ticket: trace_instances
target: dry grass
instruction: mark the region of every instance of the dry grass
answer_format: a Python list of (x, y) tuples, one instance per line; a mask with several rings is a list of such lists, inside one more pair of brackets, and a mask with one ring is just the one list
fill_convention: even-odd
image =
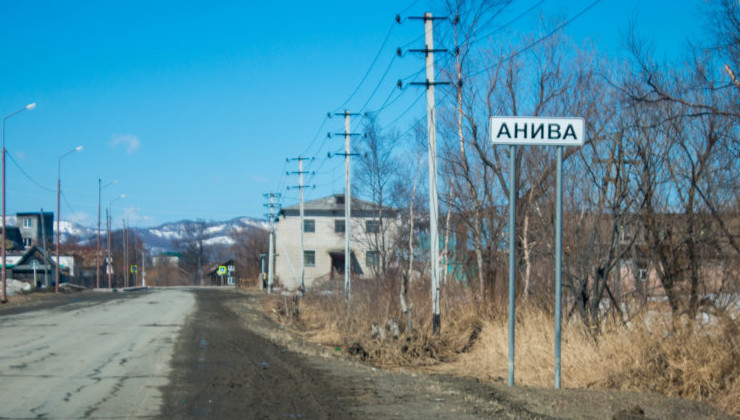
[[(398, 301), (398, 285), (391, 281), (354, 282), (351, 311), (345, 306), (342, 293), (325, 294), (313, 293), (300, 300), (300, 316), (293, 318), (293, 302), (287, 298), (272, 299), (270, 306), (283, 322), (312, 342), (341, 347), (377, 366), (388, 368), (415, 367), (430, 371), (475, 377), (486, 381), (503, 380), (507, 375), (508, 331), (506, 315), (481, 309), (471, 297), (470, 290), (456, 285), (446, 285), (442, 308), (442, 333), (438, 336), (431, 335), (431, 314), (428, 283), (420, 282), (411, 286), (408, 297), (414, 305), (414, 331), (406, 331)], [(597, 340), (575, 319), (563, 324), (562, 349), (562, 379), (564, 388), (598, 388), (645, 391), (704, 401), (733, 415), (740, 416), (740, 327), (737, 320), (726, 313), (718, 313), (713, 323), (665, 322), (669, 317), (655, 316), (666, 309), (653, 307), (641, 317), (633, 318), (628, 326), (615, 322), (607, 322)], [(516, 384), (549, 387), (553, 385), (554, 317), (547, 311), (535, 307), (519, 305), (516, 322)], [(381, 341), (371, 338), (371, 323), (384, 324), (389, 319), (398, 320), (402, 330), (401, 339)]]

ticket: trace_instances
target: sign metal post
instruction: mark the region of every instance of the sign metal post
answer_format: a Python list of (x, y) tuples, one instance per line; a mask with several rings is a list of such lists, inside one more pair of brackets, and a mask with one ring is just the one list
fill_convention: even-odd
[(563, 150), (565, 146), (582, 146), (585, 140), (585, 121), (581, 118), (533, 117), (491, 117), (489, 128), (491, 145), (510, 145), (509, 226), (509, 290), (508, 333), (509, 337), (508, 356), (508, 386), (514, 386), (515, 348), (515, 281), (516, 247), (515, 237), (516, 217), (516, 162), (517, 146), (557, 146), (556, 162), (555, 279), (555, 303), (554, 384), (555, 389), (561, 389), (561, 338), (562, 316), (562, 172)]

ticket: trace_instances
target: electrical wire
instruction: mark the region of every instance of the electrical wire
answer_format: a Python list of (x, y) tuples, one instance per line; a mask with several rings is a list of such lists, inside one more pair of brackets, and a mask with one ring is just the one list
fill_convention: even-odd
[[(389, 94), (379, 108), (371, 112), (377, 115), (391, 105), (401, 98), (408, 88), (408, 84), (403, 85), (403, 81), (406, 81), (419, 75), (424, 71), (424, 68), (414, 73), (399, 80), (402, 82), (402, 88), (398, 90), (396, 86), (394, 86)], [(391, 98), (395, 92), (399, 92), (397, 96), (391, 100)]]
[(277, 187), (275, 191), (278, 193), (282, 190), (285, 185), (285, 182), (287, 177), (286, 175), (287, 161), (285, 161), (281, 170), (281, 175), (280, 180)]
[[(486, 38), (500, 31), (514, 23), (522, 18), (528, 14), (533, 10), (538, 7), (547, 0), (539, 0), (539, 1), (520, 14), (515, 17), (511, 20), (493, 29), (491, 32), (483, 34), (475, 34), (475, 37)], [(481, 26), (482, 29), (487, 23)]]
[(60, 191), (60, 195), (61, 195), (70, 212), (70, 213), (75, 214), (75, 212), (68, 200), (66, 196), (63, 191)]
[(359, 90), (366, 80), (381, 54), (396, 24), (394, 21), (391, 25), (381, 45), (376, 54), (369, 67), (362, 78), (357, 86), (347, 99), (340, 106), (333, 111), (336, 112), (342, 109), (351, 101), (354, 96)]
[(40, 188), (48, 192), (55, 192), (56, 190), (42, 185), (30, 176), (19, 164), (12, 156), (12, 154), (6, 152), (6, 157), (7, 155), (10, 159), (12, 163), (13, 162), (17, 168), (27, 179)]
[(397, 55), (393, 55), (392, 59), (386, 68), (378, 83), (367, 100), (363, 105), (358, 112), (363, 112), (366, 108), (375, 95), (385, 79), (391, 67), (394, 62)]
[(424, 90), (413, 102), (412, 102), (410, 106), (399, 115), (392, 121), (390, 123), (386, 124), (386, 128), (392, 126), (408, 113), (419, 101), (426, 93)]
[(491, 66), (470, 74), (469, 77), (473, 77), (489, 71), (497, 65), (511, 60), (524, 53), (561, 30), (581, 16), (603, 0), (596, 0), (565, 22), (534, 42), (504, 59), (499, 63), (493, 66)]
[(415, 5), (421, 1), (422, 0), (415, 0), (409, 5), (397, 14), (400, 15), (401, 15), (405, 13), (410, 9), (415, 6), (417, 6)]

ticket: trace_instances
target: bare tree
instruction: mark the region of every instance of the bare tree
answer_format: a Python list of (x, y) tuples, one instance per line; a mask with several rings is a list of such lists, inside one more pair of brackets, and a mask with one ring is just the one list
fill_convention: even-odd
[(240, 276), (248, 278), (256, 278), (260, 272), (260, 256), (264, 253), (268, 246), (268, 237), (269, 233), (267, 229), (257, 228), (240, 228), (238, 229), (233, 229), (228, 233), (234, 242), (230, 247), (230, 251), (236, 261), (237, 270)]
[(389, 190), (391, 185), (397, 181), (398, 165), (395, 150), (398, 141), (396, 133), (387, 134), (382, 132), (377, 119), (374, 115), (368, 114), (365, 119), (365, 135), (357, 148), (359, 155), (358, 163), (355, 167), (354, 178), (354, 185), (359, 195), (367, 198), (377, 205), (377, 216), (378, 228), (365, 233), (356, 239), (365, 243), (369, 249), (378, 251), (379, 259), (377, 267), (371, 267), (377, 275), (382, 275), (387, 271), (390, 257), (393, 251), (393, 244), (388, 242), (396, 238), (388, 237), (391, 231), (388, 218), (393, 218), (395, 211), (389, 211), (390, 207)]
[(182, 265), (192, 272), (193, 278), (193, 284), (204, 285), (203, 268), (204, 264), (207, 264), (207, 254), (204, 248), (204, 244), (206, 237), (206, 223), (201, 219), (196, 221), (184, 221), (182, 227), (182, 237), (178, 240), (176, 245), (182, 255)]

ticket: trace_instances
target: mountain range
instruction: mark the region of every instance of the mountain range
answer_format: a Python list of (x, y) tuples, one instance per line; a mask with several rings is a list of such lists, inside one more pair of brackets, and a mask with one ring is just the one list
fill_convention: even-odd
[[(187, 220), (183, 220), (175, 222), (169, 222), (153, 227), (131, 227), (139, 240), (143, 241), (150, 253), (155, 254), (170, 251), (176, 251), (177, 243), (188, 236), (188, 228), (198, 222)], [(204, 244), (214, 246), (229, 246), (235, 243), (231, 233), (268, 229), (268, 224), (265, 220), (248, 217), (239, 217), (226, 221), (203, 221), (203, 230)], [(73, 222), (61, 220), (59, 224), (60, 228), (60, 242), (65, 243), (72, 241), (81, 245), (92, 245), (96, 243), (97, 233), (97, 227), (84, 226)], [(6, 220), (7, 225), (15, 226), (15, 216), (8, 216)], [(103, 226), (100, 234), (105, 235)], [(56, 222), (54, 228), (56, 234)]]

